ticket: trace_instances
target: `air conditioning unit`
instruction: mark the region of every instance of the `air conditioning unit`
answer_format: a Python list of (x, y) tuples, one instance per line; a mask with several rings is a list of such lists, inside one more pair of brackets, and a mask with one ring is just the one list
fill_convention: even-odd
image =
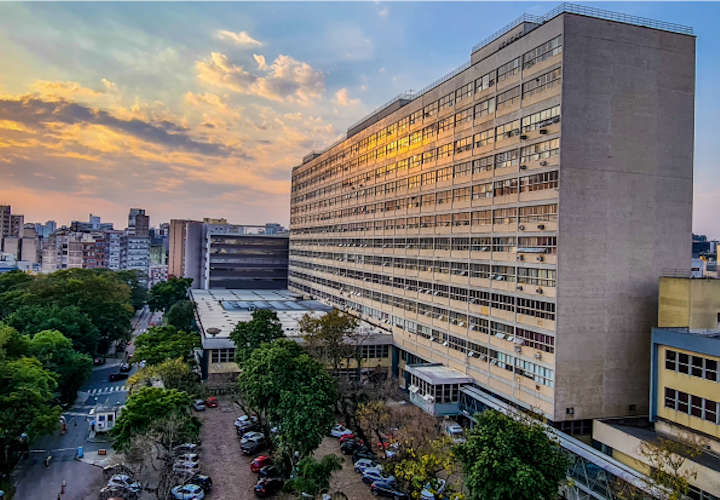
[(522, 140), (526, 140), (528, 137), (529, 136), (522, 134), (524, 135), (520, 135), (520, 139)]
[(525, 228), (525, 226), (523, 225), (519, 225), (518, 228), (518, 230), (523, 231)]
[(522, 255), (517, 255), (517, 259), (518, 261), (522, 261), (524, 260), (524, 256)]
[(449, 345), (447, 341), (444, 341), (442, 345), (447, 347)]
[(539, 262), (543, 262), (544, 261), (544, 257), (542, 256), (537, 256), (536, 260)]
[(540, 162), (540, 166), (547, 166), (547, 161), (544, 160)]
[(527, 166), (523, 164), (524, 165), (520, 165), (519, 168), (520, 170), (524, 170), (527, 169)]
[(536, 358), (534, 359), (541, 360), (542, 358), (542, 354), (538, 352), (539, 353), (535, 353), (534, 357)]
[(543, 294), (543, 289), (541, 288), (537, 288), (536, 291), (539, 294)]
[(520, 353), (522, 349), (521, 348), (520, 346), (516, 346), (515, 345), (514, 350), (516, 353)]
[(475, 352), (474, 354), (474, 351), (469, 351), (467, 354), (468, 357), (470, 357), (474, 356)]
[(544, 135), (547, 134), (548, 131), (545, 129), (541, 129), (540, 128), (539, 133)]

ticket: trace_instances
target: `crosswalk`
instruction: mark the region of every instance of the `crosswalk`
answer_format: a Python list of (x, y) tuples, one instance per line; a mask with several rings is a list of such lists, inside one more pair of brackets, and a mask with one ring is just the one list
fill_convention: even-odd
[(100, 388), (96, 388), (90, 389), (87, 393), (91, 396), (123, 392), (128, 392), (127, 386), (123, 385), (117, 385), (115, 386), (109, 386)]

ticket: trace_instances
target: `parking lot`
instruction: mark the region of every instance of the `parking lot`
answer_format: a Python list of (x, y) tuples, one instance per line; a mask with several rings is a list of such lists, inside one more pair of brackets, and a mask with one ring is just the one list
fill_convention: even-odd
[[(242, 410), (229, 399), (219, 398), (219, 408), (209, 408), (203, 412), (196, 413), (203, 421), (201, 436), (202, 451), (201, 456), (201, 470), (213, 479), (213, 491), (207, 498), (218, 499), (249, 499), (254, 498), (253, 488), (258, 476), (248, 468), (252, 458), (243, 455), (240, 449), (240, 441), (237, 437), (233, 425), (236, 417), (242, 414)], [(328, 437), (323, 442), (316, 452), (316, 456), (321, 457), (327, 454), (334, 453), (343, 458), (343, 469), (334, 473), (331, 483), (331, 492), (342, 491), (352, 500), (363, 500), (372, 498), (368, 487), (362, 483), (360, 475), (354, 473), (351, 458), (340, 455), (338, 440)], [(283, 500), (297, 497), (279, 494), (274, 497)]]

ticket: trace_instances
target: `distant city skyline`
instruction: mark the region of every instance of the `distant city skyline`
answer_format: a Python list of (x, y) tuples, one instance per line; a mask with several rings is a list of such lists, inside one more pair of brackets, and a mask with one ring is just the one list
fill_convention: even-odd
[[(129, 206), (145, 207), (154, 225), (172, 218), (225, 217), (237, 224), (272, 221), (288, 226), (290, 171), (310, 151), (323, 149), (374, 108), (406, 89), (419, 88), (469, 59), (468, 48), (523, 12), (542, 16), (556, 5), (548, 2), (510, 2), (502, 3), (416, 3), (274, 4), (270, 3), (216, 4), (140, 4), (0, 3), (0, 175), (0, 199), (30, 221), (56, 220), (61, 225), (96, 214), (123, 227)], [(715, 174), (714, 117), (720, 114), (716, 83), (720, 77), (720, 35), (716, 31), (717, 3), (592, 3), (595, 7), (692, 26), (697, 36), (694, 232), (720, 238), (720, 182)]]

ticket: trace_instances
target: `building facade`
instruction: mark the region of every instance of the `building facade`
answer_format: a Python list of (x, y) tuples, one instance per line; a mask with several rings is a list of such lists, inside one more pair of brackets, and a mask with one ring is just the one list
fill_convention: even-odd
[(399, 374), (405, 364), (441, 363), (471, 377), (476, 385), (514, 404), (541, 413), (553, 422), (587, 421), (597, 417), (648, 413), (649, 333), (657, 313), (657, 279), (665, 269), (689, 268), (692, 200), (693, 129), (695, 38), (668, 25), (641, 26), (562, 11), (534, 22), (524, 20), (472, 50), (471, 62), (425, 91), (400, 98), (348, 130), (346, 138), (320, 154), (310, 154), (292, 172), (289, 289), (316, 297), (379, 324), (394, 334)]

